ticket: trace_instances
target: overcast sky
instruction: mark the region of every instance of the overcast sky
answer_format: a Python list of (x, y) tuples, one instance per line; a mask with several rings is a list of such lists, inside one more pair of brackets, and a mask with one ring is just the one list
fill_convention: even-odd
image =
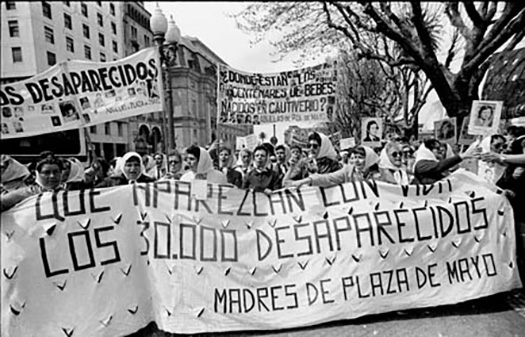
[[(269, 55), (274, 49), (266, 40), (252, 47), (250, 43), (250, 36), (237, 29), (235, 19), (227, 17), (226, 13), (236, 13), (247, 6), (248, 2), (157, 2), (167, 18), (172, 14), (183, 36), (194, 36), (203, 42), (220, 57), (232, 67), (238, 70), (249, 72), (272, 73), (295, 68), (292, 62), (294, 57), (288, 57), (284, 61), (274, 62), (278, 57)], [(145, 1), (145, 7), (152, 14), (157, 5), (155, 1)]]

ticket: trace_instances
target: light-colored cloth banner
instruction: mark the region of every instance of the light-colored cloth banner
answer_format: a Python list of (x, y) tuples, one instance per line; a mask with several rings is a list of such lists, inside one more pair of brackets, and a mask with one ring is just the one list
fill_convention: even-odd
[(162, 75), (158, 48), (152, 47), (142, 50), (126, 58), (112, 62), (100, 63), (74, 60), (57, 64), (42, 73), (23, 81), (1, 86), (0, 90), (1, 120), (1, 139), (7, 139), (31, 136), (80, 128), (146, 113), (162, 111), (164, 99), (162, 83)]
[(337, 79), (336, 70), (336, 61), (332, 63), (326, 63), (296, 70), (264, 74), (243, 72), (224, 65), (219, 65), (218, 74), (218, 119), (220, 123), (229, 124), (253, 124), (251, 125), (278, 123), (309, 122), (313, 124), (330, 120), (334, 109)]
[(390, 311), (453, 304), (521, 287), (516, 265), (513, 211), (507, 199), (478, 177), (463, 170), (436, 184), (404, 187), (377, 182), (349, 183), (328, 188), (283, 189), (268, 195), (220, 185), (209, 185), (208, 197), (204, 202), (191, 199), (191, 183), (170, 181), (85, 191), (49, 193), (30, 198), (1, 216), (2, 264), (1, 291), (2, 336), (118, 336), (130, 334), (154, 320), (161, 330), (177, 333), (196, 333), (247, 330), (269, 330), (305, 326)]

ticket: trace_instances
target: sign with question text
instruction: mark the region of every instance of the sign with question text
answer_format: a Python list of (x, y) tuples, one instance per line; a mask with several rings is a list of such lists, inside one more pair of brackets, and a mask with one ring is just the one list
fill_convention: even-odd
[(0, 86), (1, 123), (1, 138), (5, 139), (25, 137), (80, 128), (146, 113), (162, 111), (164, 102), (162, 86), (162, 79), (158, 48), (152, 47), (142, 50), (128, 57), (117, 61), (101, 63), (74, 60), (58, 63), (44, 72), (26, 80)]
[(337, 81), (336, 62), (332, 62), (296, 70), (265, 74), (241, 72), (225, 65), (219, 65), (218, 78), (218, 119), (220, 123), (231, 124), (261, 124), (303, 122), (317, 123), (330, 120), (335, 106), (336, 85)]
[(278, 190), (269, 195), (210, 183), (205, 201), (192, 199), (191, 183), (174, 180), (101, 189), (45, 193), (27, 199), (12, 209), (1, 214), (2, 232), (1, 258), (3, 273), (1, 280), (2, 336), (118, 336), (133, 333), (153, 320), (161, 330), (185, 334), (248, 330), (272, 330), (306, 326), (385, 312), (457, 303), (521, 287), (516, 265), (513, 211), (504, 195), (475, 175), (460, 169), (436, 184), (402, 186), (371, 181), (353, 182), (326, 188), (312, 187)]

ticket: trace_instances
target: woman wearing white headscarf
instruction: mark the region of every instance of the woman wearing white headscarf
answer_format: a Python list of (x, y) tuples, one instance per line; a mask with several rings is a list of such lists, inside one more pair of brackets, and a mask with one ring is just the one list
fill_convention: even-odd
[(208, 183), (227, 184), (227, 178), (223, 173), (213, 168), (213, 162), (209, 153), (204, 148), (193, 145), (186, 149), (186, 162), (191, 169), (183, 175), (180, 180), (190, 182), (196, 179), (207, 180)]
[(0, 162), (1, 172), (0, 189), (2, 194), (10, 192), (17, 189), (26, 187), (31, 184), (27, 181), (31, 179), (31, 174), (27, 167), (11, 157), (7, 155), (1, 155)]
[[(485, 179), (488, 183), (496, 184), (503, 175), (507, 167), (494, 161), (478, 161), (478, 168), (477, 175)], [(503, 152), (506, 141), (505, 137), (496, 133), (495, 135), (487, 136), (481, 141), (480, 146), (482, 153), (494, 152), (499, 154)]]
[(303, 173), (303, 177), (316, 173), (322, 174), (334, 172), (340, 170), (342, 166), (337, 159), (337, 154), (329, 138), (324, 134), (316, 132), (312, 132), (308, 138), (308, 145), (309, 157), (307, 160), (307, 171)]
[(387, 143), (381, 152), (379, 162), (379, 175), (375, 178), (376, 180), (394, 184), (403, 185), (408, 185), (409, 183), (408, 175), (405, 168), (402, 163), (402, 159), (403, 153), (401, 144), (392, 141)]
[(153, 182), (154, 179), (145, 174), (145, 168), (141, 156), (135, 152), (129, 152), (117, 161), (114, 172), (114, 175), (108, 177), (101, 183), (96, 186), (97, 188), (102, 187), (109, 187), (129, 184), (132, 183), (144, 183)]
[(287, 187), (299, 187), (305, 184), (315, 186), (328, 187), (352, 181), (358, 181), (368, 179), (371, 175), (371, 171), (374, 166), (376, 166), (379, 160), (379, 156), (368, 146), (359, 146), (353, 150), (348, 164), (345, 164), (342, 169), (331, 173), (321, 174), (313, 174), (308, 177), (301, 180), (295, 181), (288, 178), (289, 175), (286, 175), (283, 184)]
[(464, 153), (444, 158), (441, 149), (441, 143), (435, 139), (427, 139), (419, 147), (415, 154), (416, 158), (414, 168), (414, 183), (419, 184), (432, 184), (444, 178), (448, 170), (458, 164), (463, 160), (472, 157), (481, 150), (478, 149), (479, 141), (473, 142)]
[[(86, 186), (84, 185), (85, 171), (83, 165), (77, 158), (72, 157), (66, 159), (64, 165), (63, 177), (63, 181), (64, 189), (69, 190), (78, 190), (83, 188)], [(67, 169), (65, 168), (67, 164)]]

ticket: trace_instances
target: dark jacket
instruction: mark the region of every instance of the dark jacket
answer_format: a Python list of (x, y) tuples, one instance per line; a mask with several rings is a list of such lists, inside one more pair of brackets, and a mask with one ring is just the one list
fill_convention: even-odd
[(243, 189), (252, 189), (257, 192), (262, 192), (266, 189), (269, 189), (273, 191), (281, 188), (278, 175), (272, 168), (267, 168), (259, 172), (257, 169), (251, 170), (246, 176), (243, 182)]
[[(99, 188), (110, 187), (124, 185), (130, 184), (127, 178), (123, 175), (119, 175), (117, 176), (112, 176), (108, 177), (103, 181), (94, 187)], [(152, 178), (144, 174), (142, 174), (137, 180), (138, 183), (146, 183), (153, 182), (156, 181)]]
[(414, 177), (413, 184), (432, 184), (442, 179), (447, 176), (446, 171), (456, 165), (462, 161), (461, 157), (457, 155), (439, 161), (425, 160), (421, 160), (416, 163), (414, 170)]
[(226, 175), (227, 181), (228, 183), (233, 185), (237, 187), (238, 188), (242, 188), (243, 178), (242, 179), (242, 174), (238, 171), (232, 168), (228, 168), (227, 170), (221, 169), (220, 171)]

